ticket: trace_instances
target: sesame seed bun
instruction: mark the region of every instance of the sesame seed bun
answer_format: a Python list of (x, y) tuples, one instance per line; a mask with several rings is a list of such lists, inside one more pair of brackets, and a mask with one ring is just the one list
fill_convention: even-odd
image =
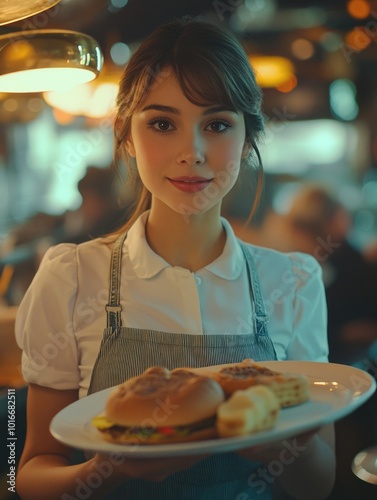
[(218, 383), (212, 378), (191, 373), (184, 370), (170, 371), (165, 368), (154, 367), (147, 370), (139, 376), (129, 379), (115, 389), (108, 398), (105, 409), (106, 417), (117, 425), (122, 426), (157, 427), (164, 426), (181, 426), (201, 421), (214, 416), (218, 407), (225, 399), (224, 392)]

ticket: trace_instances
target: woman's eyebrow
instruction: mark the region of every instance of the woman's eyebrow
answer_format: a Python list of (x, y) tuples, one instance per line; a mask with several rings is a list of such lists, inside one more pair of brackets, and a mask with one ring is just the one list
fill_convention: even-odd
[(144, 112), (145, 111), (152, 110), (166, 112), (175, 114), (179, 115), (180, 113), (180, 111), (176, 108), (169, 106), (157, 104), (150, 104), (146, 106), (140, 111)]
[[(150, 110), (165, 112), (174, 114), (178, 115), (180, 114), (180, 110), (174, 107), (158, 104), (149, 104), (141, 110), (142, 112)], [(236, 113), (237, 111), (235, 109), (225, 106), (218, 106), (205, 109), (203, 113), (204, 116), (216, 113), (225, 112), (223, 111)]]
[(203, 112), (203, 115), (207, 115), (217, 113), (226, 112), (230, 112), (237, 113), (237, 111), (233, 108), (227, 106), (221, 105), (219, 106), (208, 108)]

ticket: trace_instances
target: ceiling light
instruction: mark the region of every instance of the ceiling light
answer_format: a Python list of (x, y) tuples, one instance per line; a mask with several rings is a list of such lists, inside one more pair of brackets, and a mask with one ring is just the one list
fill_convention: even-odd
[(31, 30), (10, 33), (0, 36), (0, 92), (38, 92), (67, 89), (92, 80), (98, 76), (102, 68), (103, 56), (98, 43), (90, 36), (77, 32), (62, 30)]
[(62, 0), (1, 0), (0, 25), (3, 25), (15, 22), (40, 13), (58, 4)]

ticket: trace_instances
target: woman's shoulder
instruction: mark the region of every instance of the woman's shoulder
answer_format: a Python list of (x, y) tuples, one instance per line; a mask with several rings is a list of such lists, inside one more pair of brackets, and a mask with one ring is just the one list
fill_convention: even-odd
[(321, 268), (317, 260), (311, 255), (301, 252), (296, 251), (292, 252), (285, 252), (249, 243), (242, 241), (241, 243), (244, 247), (252, 256), (257, 267), (270, 268), (275, 271), (279, 269), (284, 269), (301, 270), (302, 274), (306, 272), (312, 274), (321, 273)]
[(105, 241), (100, 238), (90, 240), (79, 244), (66, 242), (67, 243), (60, 243), (49, 247), (42, 258), (45, 263), (57, 261), (74, 261), (82, 254), (96, 254), (102, 251), (108, 253), (110, 246), (102, 241)]
[(83, 267), (87, 270), (91, 268), (96, 269), (102, 261), (107, 264), (111, 251), (111, 247), (103, 243), (101, 239), (94, 239), (80, 244), (70, 243), (60, 243), (49, 248), (45, 253), (40, 263), (37, 275), (51, 275), (64, 279), (70, 276), (76, 279), (81, 267)]

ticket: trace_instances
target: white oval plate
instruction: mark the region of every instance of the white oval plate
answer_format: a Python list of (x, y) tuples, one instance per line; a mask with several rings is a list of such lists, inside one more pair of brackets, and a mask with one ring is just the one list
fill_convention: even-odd
[[(202, 441), (156, 445), (133, 444), (129, 445), (113, 444), (103, 440), (99, 432), (90, 423), (92, 418), (103, 411), (107, 399), (113, 388), (107, 389), (78, 400), (62, 410), (53, 419), (50, 426), (51, 434), (58, 440), (71, 447), (93, 452), (114, 453), (122, 455), (149, 458), (226, 452), (285, 439), (345, 417), (360, 406), (372, 395), (376, 388), (376, 381), (366, 372), (347, 365), (313, 362), (288, 361), (257, 362), (275, 371), (307, 374), (311, 384), (311, 397), (309, 401), (297, 406), (281, 410), (279, 417), (273, 429), (256, 433), (246, 436), (230, 438), (220, 438)], [(209, 370), (217, 372), (225, 364), (196, 370), (204, 373)]]

